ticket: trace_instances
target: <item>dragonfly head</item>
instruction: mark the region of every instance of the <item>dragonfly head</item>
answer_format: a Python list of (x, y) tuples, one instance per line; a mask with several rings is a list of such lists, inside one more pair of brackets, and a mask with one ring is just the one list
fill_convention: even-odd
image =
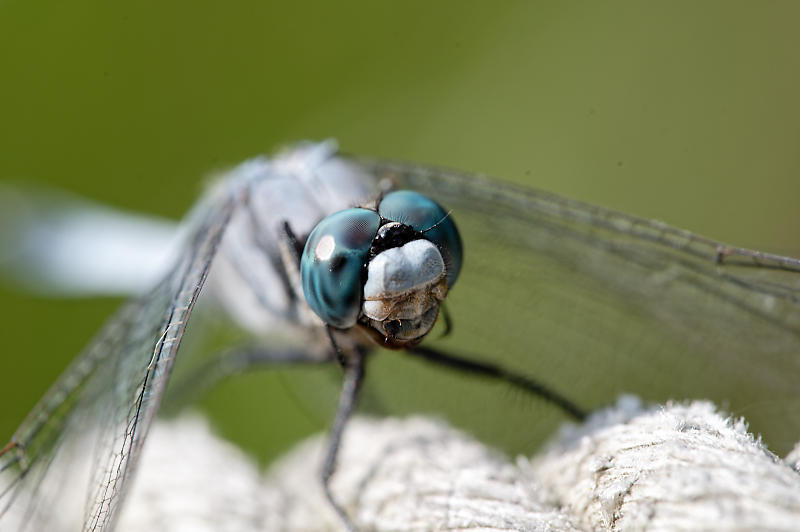
[(413, 191), (397, 191), (384, 196), (376, 210), (353, 208), (337, 212), (323, 219), (309, 235), (301, 260), (301, 277), (305, 298), (311, 308), (327, 325), (339, 329), (350, 329), (356, 326), (368, 333), (369, 337), (383, 347), (398, 349), (416, 345), (431, 331), (438, 317), (439, 307), (458, 276), (462, 260), (461, 240), (452, 218), (433, 200)]

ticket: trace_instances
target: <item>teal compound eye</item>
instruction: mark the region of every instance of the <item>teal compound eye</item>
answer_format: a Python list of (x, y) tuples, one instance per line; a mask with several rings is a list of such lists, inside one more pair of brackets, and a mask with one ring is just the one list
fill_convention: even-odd
[(439, 204), (426, 196), (410, 190), (399, 190), (386, 195), (379, 204), (378, 211), (382, 218), (408, 225), (419, 232), (436, 246), (441, 254), (446, 267), (446, 275), (448, 288), (452, 288), (459, 275), (463, 260), (462, 244), (459, 233), (453, 220)]
[(325, 218), (313, 229), (306, 243), (301, 259), (300, 269), (302, 286), (306, 300), (311, 308), (325, 323), (337, 328), (345, 329), (354, 326), (358, 318), (361, 304), (362, 280), (362, 269), (368, 258), (370, 247), (380, 225), (380, 217), (375, 211), (359, 208), (351, 208), (333, 214)]

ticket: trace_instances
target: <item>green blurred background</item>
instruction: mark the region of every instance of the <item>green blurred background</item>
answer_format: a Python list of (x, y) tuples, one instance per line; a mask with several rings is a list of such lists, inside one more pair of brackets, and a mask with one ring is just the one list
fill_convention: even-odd
[[(800, 3), (796, 2), (504, 2), (400, 2), (270, 3), (43, 1), (0, 0), (0, 179), (28, 179), (49, 183), (117, 206), (178, 218), (194, 203), (207, 173), (300, 139), (337, 138), (345, 151), (443, 165), (484, 173), (676, 225), (734, 244), (800, 257), (800, 97)], [(5, 287), (0, 292), (3, 361), (0, 370), (0, 440), (5, 440), (40, 396), (118, 304), (117, 300), (58, 300), (28, 297)], [(242, 390), (270, 386), (267, 376), (246, 377), (208, 401), (226, 435), (249, 437), (252, 448), (263, 434)], [(318, 430), (313, 422), (298, 431)]]

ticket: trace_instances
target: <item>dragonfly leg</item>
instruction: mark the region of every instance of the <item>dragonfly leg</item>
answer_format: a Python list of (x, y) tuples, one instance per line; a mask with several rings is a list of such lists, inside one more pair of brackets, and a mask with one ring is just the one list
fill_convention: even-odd
[(336, 469), (336, 462), (343, 434), (346, 424), (357, 404), (361, 387), (365, 376), (365, 364), (366, 354), (357, 349), (353, 357), (343, 359), (344, 379), (336, 415), (329, 439), (328, 447), (321, 473), (321, 479), (326, 497), (342, 521), (348, 531), (354, 532), (356, 529), (344, 509), (334, 498), (330, 486), (330, 480)]
[(299, 238), (291, 226), (288, 221), (284, 220), (281, 224), (279, 231), (280, 237), (278, 242), (280, 250), (280, 268), (285, 279), (287, 289), (293, 293), (291, 314), (298, 318), (303, 311), (304, 304), (300, 303), (305, 301), (300, 276), (300, 267), (302, 255), (306, 239)]
[(335, 357), (340, 366), (345, 370), (348, 364), (346, 356), (335, 339), (334, 335), (333, 328), (326, 324), (325, 329), (328, 336), (330, 342), (333, 348)]
[(582, 421), (588, 416), (586, 412), (569, 399), (540, 382), (528, 377), (514, 373), (500, 366), (485, 362), (472, 360), (429, 348), (419, 346), (405, 350), (406, 352), (430, 362), (452, 368), (460, 371), (503, 381), (520, 388), (527, 392), (535, 395), (554, 405), (575, 419)]
[(291, 227), (288, 221), (284, 221), (282, 225), (283, 237), (289, 246), (298, 268), (299, 269), (302, 253), (305, 246), (305, 240), (299, 239), (294, 231)]
[[(287, 299), (292, 308), (291, 313), (296, 314), (298, 294), (291, 277), (290, 272), (287, 268), (282, 244), (285, 238), (279, 240), (280, 253), (276, 255), (269, 244), (263, 240), (265, 233), (248, 198), (245, 204), (251, 229), (250, 238), (253, 245), (262, 252), (263, 256), (267, 258), (272, 265), (274, 272), (281, 278)], [(252, 280), (247, 270), (247, 266), (235, 257), (229, 257), (229, 259), (240, 274), (244, 278), (253, 286), (254, 292), (261, 300), (262, 296), (257, 283)], [(266, 303), (264, 308), (270, 308), (270, 304)], [(283, 224), (278, 232), (283, 231)]]
[(267, 349), (262, 346), (251, 346), (238, 348), (222, 352), (191, 371), (168, 389), (169, 398), (166, 402), (172, 407), (189, 404), (228, 378), (238, 375), (259, 367), (268, 367), (273, 368), (278, 365), (315, 364), (324, 364), (332, 362), (330, 357), (314, 355), (308, 351), (297, 349)]

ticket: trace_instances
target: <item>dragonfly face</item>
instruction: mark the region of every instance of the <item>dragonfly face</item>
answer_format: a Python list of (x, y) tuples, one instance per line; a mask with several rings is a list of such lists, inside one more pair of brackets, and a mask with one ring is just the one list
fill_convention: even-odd
[(392, 348), (400, 348), (416, 344), (433, 329), (439, 310), (439, 305), (457, 279), (462, 260), (461, 241), (455, 225), (443, 208), (427, 197), (412, 191), (395, 191), (383, 197), (375, 211), (361, 208), (351, 208), (328, 216), (317, 225), (308, 238), (301, 258), (301, 276), (304, 295), (309, 305), (326, 324), (341, 329), (348, 329), (358, 324), (374, 334), (380, 345)]
[[(199, 296), (209, 311), (226, 313), (267, 350), (307, 354), (309, 360), (330, 355), (330, 346), (315, 342), (324, 323), (334, 328), (368, 329), (386, 345), (411, 345), (427, 334), (445, 296), (455, 329), (450, 336), (428, 335), (423, 345), (491, 361), (544, 381), (586, 408), (612, 404), (621, 393), (634, 393), (648, 401), (707, 398), (746, 418), (776, 452), (786, 452), (800, 437), (798, 378), (800, 374), (800, 261), (729, 247), (684, 231), (539, 192), (459, 172), (336, 155), (328, 145), (307, 145), (271, 160), (257, 159), (236, 168), (213, 187), (186, 219), (171, 267), (161, 272), (158, 284), (120, 309), (35, 408), (0, 456), (0, 529), (6, 529), (11, 515), (24, 516), (22, 530), (49, 529), (68, 480), (70, 491), (85, 494), (79, 523), (87, 530), (112, 529), (149, 426), (156, 413), (176, 356), (191, 360), (192, 351), (178, 348)], [(512, 452), (528, 452), (563, 423), (563, 414), (539, 401), (509, 407), (508, 394), (470, 381), (444, 384), (441, 375), (418, 372), (410, 378), (398, 378), (395, 366), (384, 368), (379, 360), (400, 357), (376, 357), (370, 378), (381, 381), (382, 402), (397, 412), (417, 408), (406, 389), (413, 384), (436, 395), (425, 400), (432, 410), (450, 403), (452, 420)], [(308, 239), (299, 272), (287, 267), (284, 223)], [(377, 197), (385, 178), (401, 191), (386, 195), (377, 210), (351, 209)], [(89, 455), (90, 469), (74, 474), (75, 457)], [(470, 255), (462, 266), (462, 238)], [(499, 443), (493, 438), (500, 433), (510, 439)], [(458, 278), (458, 290), (448, 293)]]

